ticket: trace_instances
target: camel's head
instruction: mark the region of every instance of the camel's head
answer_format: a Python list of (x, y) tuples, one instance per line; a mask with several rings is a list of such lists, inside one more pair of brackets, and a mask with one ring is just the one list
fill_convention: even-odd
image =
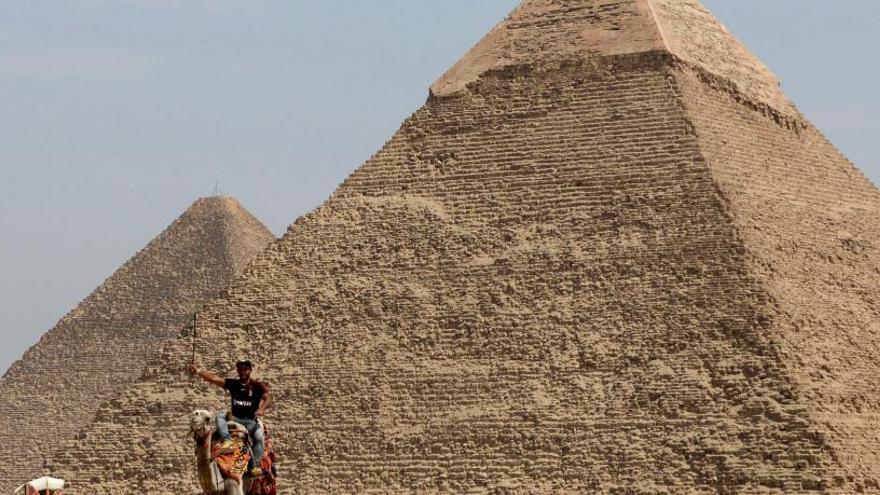
[(203, 439), (210, 436), (212, 434), (215, 427), (215, 418), (213, 414), (206, 410), (195, 410), (190, 417), (190, 429), (195, 438), (199, 439)]

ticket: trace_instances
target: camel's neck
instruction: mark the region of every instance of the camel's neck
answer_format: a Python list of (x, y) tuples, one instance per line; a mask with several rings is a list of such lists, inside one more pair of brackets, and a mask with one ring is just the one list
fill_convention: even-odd
[(200, 485), (206, 494), (225, 493), (221, 490), (223, 486), (222, 480), (218, 479), (218, 475), (213, 465), (213, 460), (211, 456), (210, 440), (196, 439), (196, 449), (197, 471)]
[(211, 454), (210, 441), (208, 440), (196, 439), (196, 456), (199, 463), (201, 466), (201, 463), (210, 463), (212, 459)]

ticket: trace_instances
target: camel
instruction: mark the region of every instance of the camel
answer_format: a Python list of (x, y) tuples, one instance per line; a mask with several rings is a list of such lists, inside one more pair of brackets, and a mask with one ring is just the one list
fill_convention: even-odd
[[(205, 410), (198, 410), (193, 412), (190, 418), (190, 429), (195, 439), (198, 477), (200, 485), (205, 495), (244, 495), (248, 493), (252, 479), (244, 476), (243, 480), (224, 479), (218, 467), (211, 454), (211, 441), (216, 428), (214, 414)], [(246, 434), (246, 430), (243, 426), (230, 421), (230, 432), (233, 436)]]

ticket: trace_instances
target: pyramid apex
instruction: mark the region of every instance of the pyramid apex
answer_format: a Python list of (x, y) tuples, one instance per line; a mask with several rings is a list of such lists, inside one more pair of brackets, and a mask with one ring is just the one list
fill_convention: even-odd
[(186, 212), (200, 210), (204, 210), (210, 214), (223, 215), (232, 215), (245, 214), (250, 215), (247, 211), (237, 199), (231, 196), (223, 195), (215, 195), (197, 198), (187, 209)]
[(274, 234), (252, 214), (234, 197), (221, 194), (198, 198), (181, 216), (179, 220), (188, 223), (220, 222), (223, 226), (221, 234), (225, 239), (224, 244), (227, 250), (228, 261), (237, 273), (244, 267), (251, 257), (250, 253), (260, 250), (260, 246), (265, 246), (275, 240)]
[(196, 204), (215, 205), (239, 205), (240, 207), (240, 203), (234, 197), (222, 194), (217, 194), (215, 195), (199, 197), (193, 204), (194, 207)]
[(430, 91), (436, 96), (448, 96), (461, 91), (488, 71), (513, 66), (538, 66), (576, 59), (589, 59), (650, 52), (665, 52), (731, 82), (745, 95), (782, 112), (794, 114), (796, 110), (781, 90), (778, 78), (752, 54), (697, 0), (525, 0), (432, 86)]

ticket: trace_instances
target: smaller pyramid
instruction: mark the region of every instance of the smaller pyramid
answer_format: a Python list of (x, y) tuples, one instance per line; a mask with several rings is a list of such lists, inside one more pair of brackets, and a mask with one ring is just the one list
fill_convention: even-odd
[(200, 305), (229, 284), (252, 258), (275, 239), (270, 231), (236, 201), (227, 197), (212, 197), (198, 200), (170, 226), (120, 268), (12, 365), (0, 382), (0, 434), (19, 446), (18, 453), (0, 466), (0, 493), (9, 493), (24, 481), (44, 474), (41, 469), (61, 441), (73, 437), (79, 429), (87, 424), (100, 404), (114, 398), (140, 375), (143, 368), (167, 340), (180, 334)]

